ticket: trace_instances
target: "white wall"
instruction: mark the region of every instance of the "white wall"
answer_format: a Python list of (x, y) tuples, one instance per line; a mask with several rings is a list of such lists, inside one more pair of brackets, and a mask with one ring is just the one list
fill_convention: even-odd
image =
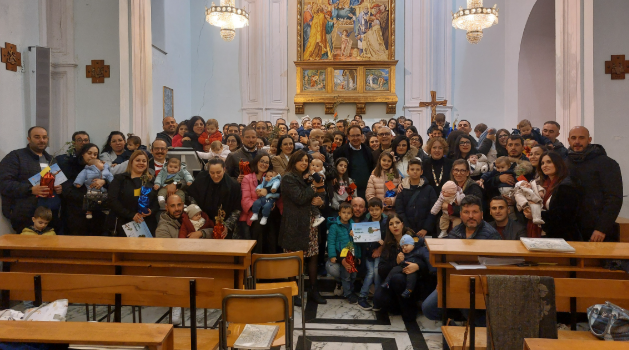
[[(594, 10), (594, 103), (595, 113), (593, 142), (604, 146), (608, 155), (619, 163), (624, 177), (623, 185), (625, 194), (629, 193), (629, 156), (627, 152), (629, 148), (629, 136), (627, 132), (629, 121), (627, 117), (629, 109), (629, 80), (611, 80), (611, 76), (604, 73), (604, 64), (611, 59), (611, 55), (626, 54), (629, 59), (629, 43), (626, 39), (626, 34), (629, 30), (629, 23), (627, 19), (629, 15), (629, 1), (623, 0), (596, 0)], [(620, 216), (629, 217), (629, 206), (625, 200)]]
[[(6, 70), (4, 62), (0, 66), (0, 105), (3, 109), (0, 119), (4, 127), (0, 129), (0, 158), (4, 158), (8, 153), (15, 149), (24, 147), (26, 143), (26, 131), (30, 126), (26, 120), (25, 113), (25, 75), (18, 66), (18, 72)], [(0, 46), (4, 47), (6, 41), (17, 46), (17, 50), (22, 54), (22, 63), (24, 64), (27, 58), (27, 47), (39, 45), (39, 0), (23, 0), (19, 1), (1, 0), (0, 6)], [(5, 217), (0, 215), (0, 235), (12, 232), (9, 222)]]
[[(119, 9), (118, 1), (86, 0), (74, 0), (74, 30), (75, 40), (74, 44), (76, 60), (78, 65), (76, 77), (76, 108), (76, 130), (86, 130), (90, 135), (91, 141), (102, 147), (111, 131), (119, 130), (120, 122), (120, 58), (119, 35)], [(91, 79), (85, 77), (85, 65), (90, 65), (92, 60), (105, 60), (105, 65), (110, 65), (110, 78), (105, 78), (105, 84), (92, 84)]]
[[(191, 96), (193, 82), (191, 72), (191, 29), (190, 18), (191, 14), (189, 1), (173, 0), (164, 0), (165, 22), (165, 36), (164, 49), (167, 55), (154, 47), (152, 52), (153, 72), (153, 131), (150, 137), (154, 137), (155, 133), (162, 131), (163, 107), (163, 87), (166, 86), (173, 89), (174, 95), (174, 117), (179, 122), (190, 118), (192, 114), (191, 109)], [(154, 140), (142, 140), (149, 143)]]

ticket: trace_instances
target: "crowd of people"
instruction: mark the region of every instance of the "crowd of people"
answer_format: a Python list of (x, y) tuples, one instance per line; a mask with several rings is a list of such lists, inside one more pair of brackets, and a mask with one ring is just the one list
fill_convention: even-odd
[[(149, 145), (142, 145), (142, 139), (113, 131), (102, 148), (91, 142), (88, 132), (78, 131), (72, 135), (72, 147), (65, 154), (54, 157), (48, 153), (48, 130), (37, 126), (28, 130), (28, 146), (8, 153), (0, 163), (0, 190), (3, 214), (16, 232), (27, 235), (126, 236), (123, 226), (130, 222), (145, 223), (154, 237), (192, 239), (256, 239), (255, 253), (303, 251), (310, 284), (308, 299), (316, 303), (326, 303), (319, 293), (317, 276), (329, 274), (337, 280), (336, 294), (363, 308), (401, 313), (405, 320), (415, 320), (419, 299), (425, 316), (439, 320), (435, 272), (429, 262), (424, 238), (517, 240), (521, 237), (562, 238), (568, 241), (614, 242), (620, 238), (615, 222), (623, 202), (622, 177), (618, 163), (607, 156), (603, 146), (594, 143), (586, 127), (576, 127), (569, 131), (567, 148), (558, 140), (560, 125), (552, 120), (537, 128), (523, 119), (514, 130), (496, 129), (462, 120), (452, 127), (440, 113), (423, 136), (410, 119), (399, 117), (366, 125), (361, 116), (324, 123), (323, 118), (306, 116), (298, 120), (257, 121), (250, 124), (226, 124), (220, 130), (218, 121), (195, 116), (178, 124), (173, 117), (163, 119), (163, 129)], [(352, 223), (373, 222), (380, 226), (381, 238), (378, 242), (353, 244)], [(168, 151), (178, 147), (192, 148), (206, 165), (195, 175), (176, 157), (168, 157)], [(28, 179), (56, 163), (68, 180), (60, 184), (32, 184)], [(362, 288), (354, 290), (355, 281), (362, 276)], [(353, 247), (353, 260), (345, 256), (348, 247)]]

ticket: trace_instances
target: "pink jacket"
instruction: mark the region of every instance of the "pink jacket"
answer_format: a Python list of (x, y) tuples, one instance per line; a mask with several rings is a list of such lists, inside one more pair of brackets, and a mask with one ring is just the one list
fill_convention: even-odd
[[(373, 197), (377, 197), (384, 201), (385, 197), (385, 194), (388, 190), (385, 185), (388, 180), (387, 176), (376, 176), (372, 171), (372, 175), (369, 178), (365, 195), (367, 201)], [(395, 186), (395, 190), (397, 191), (397, 186), (401, 183), (401, 179), (399, 177), (392, 180), (392, 181)], [(395, 205), (395, 197), (392, 197), (392, 204)]]
[[(242, 197), (241, 201), (242, 211), (239, 221), (246, 221), (249, 226), (251, 226), (252, 222), (250, 219), (253, 213), (251, 209), (252, 205), (258, 198), (256, 192), (256, 188), (258, 185), (258, 181), (255, 173), (252, 173), (245, 176), (242, 181), (241, 186)], [(283, 204), (281, 196), (276, 202), (276, 204), (280, 211), (280, 213), (283, 213)]]

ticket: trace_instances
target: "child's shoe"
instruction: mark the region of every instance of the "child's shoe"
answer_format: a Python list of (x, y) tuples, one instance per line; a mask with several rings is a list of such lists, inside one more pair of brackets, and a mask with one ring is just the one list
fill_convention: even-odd
[(358, 297), (353, 293), (351, 293), (347, 298), (348, 302), (351, 304), (357, 304), (358, 302)]
[(438, 237), (439, 238), (444, 238), (448, 236), (448, 233), (445, 231), (441, 231), (441, 232)]
[(262, 219), (260, 221), (260, 225), (266, 225), (267, 221), (267, 217), (262, 217)]
[(368, 303), (367, 299), (363, 297), (359, 297), (358, 302), (358, 306), (365, 310), (372, 310), (373, 306)]
[(404, 298), (410, 298), (411, 294), (412, 294), (412, 290), (407, 289), (400, 295)]
[(250, 220), (253, 221), (257, 221), (258, 219), (258, 215), (259, 214), (255, 213), (251, 216)]
[(321, 216), (320, 216), (315, 219), (313, 225), (312, 223), (312, 227), (316, 227), (318, 226), (325, 221), (325, 218)]
[(86, 219), (92, 219), (92, 217), (93, 217), (91, 212), (86, 212)]
[(158, 202), (161, 208), (165, 208), (166, 203), (165, 198), (164, 196), (158, 196)]
[(335, 290), (334, 288), (333, 295), (338, 296), (342, 296), (343, 294), (343, 289), (341, 284), (340, 283), (336, 283)]

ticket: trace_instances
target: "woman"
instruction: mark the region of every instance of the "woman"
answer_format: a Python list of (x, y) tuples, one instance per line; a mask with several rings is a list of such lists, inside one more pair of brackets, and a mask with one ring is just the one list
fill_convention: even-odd
[[(155, 232), (157, 225), (157, 214), (159, 210), (159, 205), (157, 199), (157, 192), (152, 190), (148, 195), (149, 199), (148, 214), (142, 214), (138, 212), (138, 201), (142, 187), (153, 187), (154, 178), (149, 174), (148, 167), (148, 155), (143, 151), (137, 150), (131, 155), (126, 171), (121, 174), (115, 175), (113, 180), (109, 187), (108, 196), (108, 204), (112, 212), (110, 216), (110, 227), (115, 228), (115, 235), (119, 237), (127, 237), (121, 226), (133, 221), (139, 224), (145, 221), (151, 233)], [(147, 182), (143, 183), (142, 176)]]
[(405, 131), (405, 135), (410, 139), (412, 135), (417, 134), (418, 134), (417, 129), (413, 126), (409, 126)]
[(423, 146), (424, 146), (423, 142), (423, 138), (420, 135), (415, 133), (416, 134), (412, 134), (409, 138), (411, 146), (418, 150), (417, 156), (416, 157), (420, 159), (422, 163), (430, 156), (424, 151)]
[[(539, 163), (544, 152), (548, 151), (548, 149), (544, 146), (537, 145), (532, 148), (531, 149), (529, 156), (529, 161), (535, 169), (537, 169), (539, 165)], [(537, 173), (536, 176), (535, 180), (539, 180), (539, 176)]]
[(429, 184), (434, 188), (437, 194), (441, 193), (441, 189), (444, 183), (449, 180), (449, 175), (452, 169), (452, 165), (453, 161), (451, 159), (447, 159), (444, 155), (448, 153), (448, 146), (445, 140), (439, 137), (434, 137), (429, 139), (426, 148), (430, 155), (423, 163), (422, 167), (424, 175), (427, 179)]
[(236, 134), (228, 134), (226, 138), (226, 144), (229, 148), (229, 152), (234, 152), (239, 149), (242, 145), (242, 142), (240, 136)]
[[(407, 274), (415, 272), (419, 274), (416, 285), (410, 298), (402, 298), (401, 295), (406, 288), (406, 278), (401, 275), (394, 275), (389, 282), (388, 290), (377, 285), (374, 297), (374, 311), (385, 310), (394, 313), (401, 313), (402, 317), (405, 322), (415, 322), (417, 314), (417, 301), (422, 299), (435, 289), (436, 281), (428, 276), (428, 270), (426, 265), (422, 264), (409, 263), (403, 272)], [(400, 217), (395, 213), (388, 217), (387, 226), (387, 230), (380, 258), (380, 263), (378, 267), (378, 273), (381, 279), (385, 280), (392, 268), (400, 264), (404, 259), (399, 243), (403, 235), (407, 234), (415, 237), (414, 231), (409, 228), (404, 226)], [(424, 240), (420, 238), (416, 245), (424, 246)]]
[[(577, 222), (578, 210), (582, 195), (582, 191), (571, 178), (567, 167), (561, 156), (553, 151), (547, 151), (542, 154), (537, 168), (541, 186), (547, 191), (543, 197), (543, 205), (542, 218), (545, 222), (541, 229), (546, 233), (541, 237), (554, 238), (562, 238), (568, 241), (581, 241), (582, 239)], [(532, 220), (530, 208), (525, 208), (523, 212), (527, 219)]]
[(394, 137), (398, 135), (398, 127), (397, 129), (398, 124), (397, 120), (394, 118), (390, 118), (388, 122), (387, 121), (387, 125), (392, 132)]
[(183, 147), (193, 148), (193, 150), (199, 152), (203, 152), (203, 146), (198, 140), (200, 136), (205, 130), (205, 122), (203, 118), (199, 116), (193, 116), (188, 123), (188, 133), (186, 133), (183, 139)]
[(456, 142), (459, 136), (464, 135), (466, 135), (463, 131), (459, 130), (454, 130), (447, 136), (446, 141), (448, 145), (449, 151), (450, 152), (445, 154), (448, 158), (453, 159), (455, 150), (456, 150), (457, 146)]
[[(101, 211), (92, 211), (92, 219), (87, 219), (85, 211), (83, 208), (84, 197), (87, 192), (87, 187), (83, 186), (79, 188), (74, 187), (74, 181), (79, 174), (91, 160), (97, 159), (100, 152), (98, 146), (92, 143), (87, 143), (76, 153), (76, 157), (65, 157), (63, 162), (58, 159), (59, 167), (68, 180), (62, 184), (63, 191), (62, 202), (62, 215), (65, 223), (72, 223), (65, 226), (65, 230), (69, 235), (82, 236), (102, 236), (107, 234), (105, 222), (108, 216)], [(90, 187), (94, 189), (99, 189), (107, 184), (104, 179), (94, 179)]]
[(185, 136), (185, 135), (188, 131), (188, 125), (187, 127), (188, 120), (185, 120), (178, 125), (177, 130), (177, 134), (173, 137), (172, 142), (172, 147), (183, 147), (183, 140)]
[[(365, 193), (365, 198), (368, 202), (372, 197), (378, 197), (383, 201), (384, 207), (384, 213), (388, 215), (395, 212), (393, 210), (395, 203), (395, 198), (397, 195), (397, 188), (401, 182), (401, 178), (396, 168), (395, 160), (389, 152), (382, 152), (375, 168), (370, 176)], [(391, 189), (387, 188), (388, 181), (392, 183)]]
[(391, 148), (384, 151), (385, 152), (392, 152), (395, 160), (396, 168), (400, 175), (405, 179), (408, 175), (408, 165), (410, 160), (416, 158), (418, 153), (418, 150), (410, 146), (410, 142), (408, 138), (404, 135), (400, 135), (395, 138), (391, 144)]
[(284, 176), (290, 158), (293, 153), (295, 148), (295, 144), (293, 139), (290, 136), (286, 135), (279, 138), (278, 142), (278, 146), (277, 150), (276, 155), (272, 160), (273, 168), (279, 175)]
[(280, 214), (281, 200), (277, 200), (276, 204), (269, 217), (266, 225), (261, 225), (259, 220), (255, 221), (249, 220), (253, 214), (251, 209), (255, 201), (259, 198), (268, 195), (265, 189), (256, 192), (256, 187), (261, 184), (267, 171), (273, 170), (270, 158), (266, 153), (259, 153), (250, 164), (252, 173), (245, 176), (241, 184), (242, 200), (241, 199), (242, 212), (239, 219), (239, 227), (250, 233), (244, 235), (258, 242), (254, 248), (254, 253), (265, 254), (274, 254), (278, 252), (278, 242), (277, 238), (278, 234), (281, 215)]
[(507, 156), (508, 156), (508, 153), (506, 149), (508, 138), (511, 135), (509, 131), (505, 129), (501, 129), (496, 132), (497, 142), (495, 142), (495, 146), (497, 153), (496, 157)]
[(471, 154), (477, 154), (477, 151), (473, 147), (471, 136), (464, 134), (459, 136), (458, 136), (455, 142), (455, 146), (452, 159), (455, 160), (460, 159), (467, 160)]
[[(479, 198), (483, 204), (484, 193), (483, 189), (472, 179), (470, 177), (470, 167), (468, 162), (463, 159), (458, 159), (453, 162), (450, 178), (455, 183), (462, 189), (465, 196), (473, 195)], [(455, 203), (451, 206), (454, 212), (451, 216), (460, 217), (461, 207)], [(442, 209), (447, 210), (449, 205), (445, 202)]]
[(126, 140), (125, 136), (122, 132), (116, 131), (112, 131), (108, 137), (107, 141), (99, 158), (104, 162), (107, 163), (112, 167), (116, 165), (120, 164), (128, 160), (132, 152), (127, 152), (125, 148), (126, 144)]
[(288, 134), (288, 126), (287, 128), (286, 124), (279, 124), (278, 127), (278, 135), (280, 136), (284, 136)]
[[(309, 156), (301, 150), (294, 153), (290, 158), (285, 174), (282, 179), (280, 187), (284, 206), (284, 212), (282, 216), (279, 242), (284, 251), (303, 251), (308, 272), (311, 289), (308, 293), (308, 298), (319, 305), (328, 303), (319, 293), (317, 279), (317, 261), (319, 252), (318, 227), (311, 226), (315, 219), (310, 206), (321, 206), (325, 203), (321, 198), (316, 196), (315, 190), (304, 180), (304, 176), (308, 173), (310, 162)], [(312, 184), (317, 188), (322, 188), (325, 184), (321, 181)]]
[(344, 132), (336, 131), (334, 132), (333, 133), (333, 139), (334, 143), (333, 150), (343, 145), (347, 142), (347, 138)]
[(380, 144), (378, 138), (376, 134), (372, 134), (368, 139), (368, 143), (369, 147), (372, 151), (376, 151), (377, 150), (380, 148)]

